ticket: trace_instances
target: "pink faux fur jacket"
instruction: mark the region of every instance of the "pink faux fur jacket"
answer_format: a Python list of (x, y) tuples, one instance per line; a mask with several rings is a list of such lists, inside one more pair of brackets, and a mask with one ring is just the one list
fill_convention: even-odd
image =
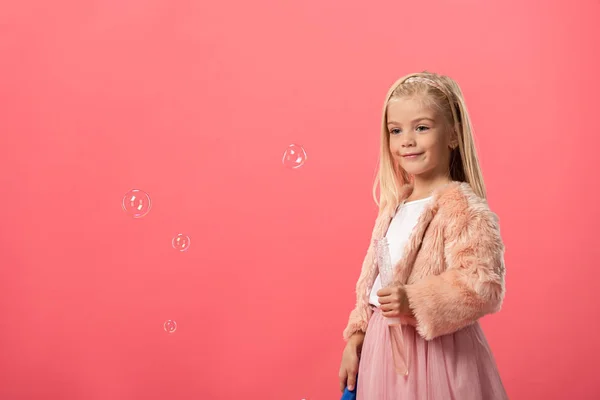
[[(404, 256), (396, 266), (395, 281), (405, 284), (410, 306), (416, 320), (414, 324), (419, 334), (427, 340), (459, 330), (473, 323), (483, 316), (500, 310), (505, 291), (504, 245), (501, 238), (497, 216), (489, 209), (486, 201), (475, 194), (468, 183), (452, 182), (434, 192), (432, 201), (425, 208), (411, 235), (404, 251)], [(373, 231), (371, 244), (368, 248), (356, 286), (357, 301), (343, 334), (344, 341), (357, 331), (365, 332), (372, 312), (368, 297), (378, 272), (374, 256), (373, 239), (385, 236), (397, 205), (393, 205), (378, 215)], [(409, 184), (402, 188), (398, 204), (409, 196), (413, 188)]]

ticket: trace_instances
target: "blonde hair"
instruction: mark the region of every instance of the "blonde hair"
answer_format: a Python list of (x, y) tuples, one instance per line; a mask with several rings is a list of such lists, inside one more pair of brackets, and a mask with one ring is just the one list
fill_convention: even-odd
[[(449, 77), (425, 71), (421, 73), (412, 73), (397, 80), (389, 89), (384, 103), (381, 130), (381, 143), (377, 175), (373, 187), (373, 198), (381, 210), (396, 204), (400, 194), (399, 188), (411, 182), (411, 177), (395, 163), (389, 149), (389, 134), (387, 124), (387, 107), (391, 99), (403, 97), (416, 97), (422, 99), (426, 105), (436, 108), (444, 117), (457, 134), (458, 146), (451, 151), (449, 171), (452, 180), (465, 182), (469, 183), (474, 192), (482, 198), (486, 197), (485, 186), (476, 151), (471, 123), (462, 92), (458, 84)], [(379, 188), (379, 196), (376, 195)], [(405, 81), (412, 78), (409, 82)]]

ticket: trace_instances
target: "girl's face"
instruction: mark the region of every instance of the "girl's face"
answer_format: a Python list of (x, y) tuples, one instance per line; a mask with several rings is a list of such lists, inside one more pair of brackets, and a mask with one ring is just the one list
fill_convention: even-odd
[(441, 176), (447, 176), (449, 172), (451, 130), (442, 115), (433, 108), (425, 107), (419, 99), (411, 98), (395, 98), (389, 101), (387, 109), (387, 125), (389, 136), (389, 146), (393, 159), (409, 174), (415, 177), (431, 179)]

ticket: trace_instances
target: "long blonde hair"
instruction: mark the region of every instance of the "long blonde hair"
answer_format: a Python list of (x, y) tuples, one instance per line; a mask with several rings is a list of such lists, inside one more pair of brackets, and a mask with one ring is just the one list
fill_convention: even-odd
[[(452, 150), (450, 160), (450, 176), (452, 180), (465, 182), (469, 183), (472, 189), (478, 196), (485, 198), (486, 194), (484, 182), (477, 155), (474, 140), (472, 126), (462, 92), (458, 84), (450, 77), (425, 71), (421, 73), (412, 73), (397, 80), (389, 89), (384, 103), (381, 130), (381, 142), (377, 176), (373, 186), (373, 198), (381, 210), (396, 204), (400, 194), (399, 188), (411, 182), (411, 177), (394, 162), (389, 149), (389, 134), (387, 124), (387, 109), (390, 99), (404, 97), (416, 97), (422, 99), (427, 105), (437, 108), (454, 129), (457, 135), (458, 145), (456, 149)], [(411, 77), (420, 77), (433, 81), (434, 85), (419, 81), (404, 82)], [(379, 196), (376, 194), (379, 188)]]

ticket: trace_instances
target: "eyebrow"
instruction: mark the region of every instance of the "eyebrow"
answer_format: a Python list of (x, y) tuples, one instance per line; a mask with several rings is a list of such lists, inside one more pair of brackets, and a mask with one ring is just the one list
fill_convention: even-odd
[[(411, 122), (413, 123), (424, 120), (429, 120), (433, 122), (435, 122), (435, 120), (431, 118), (427, 117), (421, 117), (416, 119), (415, 119)], [(392, 124), (401, 125), (400, 123), (393, 121), (388, 121), (388, 125)]]

